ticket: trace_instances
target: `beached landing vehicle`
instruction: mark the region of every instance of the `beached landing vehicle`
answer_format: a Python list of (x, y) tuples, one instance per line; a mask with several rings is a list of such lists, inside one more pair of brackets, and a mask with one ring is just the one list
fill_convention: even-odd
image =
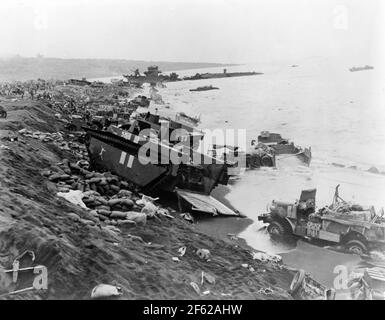
[(209, 150), (210, 154), (214, 157), (223, 160), (228, 166), (228, 174), (232, 176), (236, 176), (242, 173), (246, 169), (253, 169), (263, 167), (274, 167), (276, 163), (275, 158), (274, 150), (263, 144), (252, 145), (250, 149), (246, 152), (239, 148), (238, 146), (213, 144), (211, 150)]
[(258, 138), (258, 143), (262, 143), (268, 146), (274, 150), (275, 155), (281, 155), (286, 154), (296, 156), (302, 161), (309, 166), (312, 157), (311, 148), (303, 148), (295, 145), (287, 139), (282, 138), (280, 134), (275, 133), (271, 133), (268, 131), (262, 131)]
[(324, 240), (336, 244), (342, 245), (344, 249), (349, 252), (361, 255), (367, 254), (372, 249), (385, 249), (385, 219), (383, 218), (384, 212), (377, 214), (373, 207), (365, 208), (359, 205), (349, 203), (340, 198), (338, 192), (339, 184), (336, 188), (333, 203), (329, 206), (321, 209), (316, 212), (315, 207), (315, 203), (316, 189), (304, 190), (302, 192), (299, 201), (292, 203), (273, 201), (269, 212), (259, 216), (258, 220), (268, 223), (268, 232), (274, 236), (280, 236), (293, 235), (303, 238)]
[(207, 85), (209, 86), (204, 86), (198, 87), (195, 89), (190, 89), (189, 91), (193, 92), (196, 91), (201, 91), (216, 90), (220, 88), (216, 87), (215, 87), (211, 85)]
[[(130, 126), (118, 127), (111, 126), (108, 130), (97, 130), (89, 128), (84, 128), (87, 133), (86, 138), (86, 145), (91, 164), (96, 170), (109, 171), (124, 178), (140, 191), (147, 194), (157, 194), (165, 192), (176, 192), (181, 211), (188, 210), (210, 213), (214, 215), (220, 214), (225, 215), (239, 215), (209, 195), (218, 184), (227, 184), (229, 179), (227, 171), (227, 165), (222, 161), (196, 151), (197, 143), (204, 135), (195, 129), (173, 120), (168, 120), (170, 131), (162, 133), (161, 126), (161, 121), (167, 121), (156, 115), (148, 113), (144, 116), (138, 118)], [(170, 132), (178, 128), (186, 128), (186, 137), (182, 136), (178, 142), (185, 139), (189, 143), (180, 148), (180, 144), (170, 140)], [(153, 157), (144, 159), (143, 148), (154, 151), (155, 160)], [(182, 157), (187, 160), (179, 163), (172, 160)]]

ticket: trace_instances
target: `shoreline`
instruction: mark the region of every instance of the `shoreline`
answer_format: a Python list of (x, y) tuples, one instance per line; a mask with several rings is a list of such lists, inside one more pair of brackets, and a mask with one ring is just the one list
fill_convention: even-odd
[[(194, 225), (186, 221), (176, 212), (169, 210), (173, 218), (148, 219), (146, 225), (133, 227), (116, 227), (103, 223), (98, 227), (90, 218), (90, 212), (63, 199), (57, 197), (54, 187), (41, 173), (66, 159), (75, 160), (69, 151), (62, 150), (54, 144), (30, 137), (24, 137), (17, 132), (21, 129), (44, 132), (54, 132), (63, 131), (63, 123), (54, 117), (54, 112), (46, 102), (26, 99), (7, 100), (0, 99), (8, 115), (7, 119), (0, 119), (0, 130), (3, 147), (0, 156), (4, 165), (0, 171), (2, 178), (0, 202), (3, 208), (0, 218), (3, 222), (0, 226), (1, 253), (4, 258), (1, 265), (7, 269), (16, 255), (28, 249), (34, 251), (38, 262), (47, 267), (50, 277), (48, 291), (44, 294), (36, 292), (13, 295), (12, 299), (89, 299), (91, 290), (96, 285), (102, 283), (119, 283), (123, 289), (122, 299), (262, 299), (292, 299), (288, 291), (294, 272), (275, 262), (254, 260), (252, 254), (254, 250), (241, 241), (228, 239), (227, 234), (241, 230), (250, 221), (246, 218), (212, 218)], [(214, 275), (215, 283), (201, 283), (201, 271)], [(208, 250), (212, 257), (208, 260), (200, 259), (196, 252), (202, 248)], [(201, 291), (197, 292), (191, 287), (190, 282), (198, 283)], [(187, 254), (180, 256), (178, 250), (185, 245)], [(9, 134), (19, 137), (16, 141), (6, 140)], [(269, 294), (265, 294), (264, 288), (270, 288)], [(205, 232), (217, 232), (217, 236)], [(250, 270), (242, 265), (250, 265)]]

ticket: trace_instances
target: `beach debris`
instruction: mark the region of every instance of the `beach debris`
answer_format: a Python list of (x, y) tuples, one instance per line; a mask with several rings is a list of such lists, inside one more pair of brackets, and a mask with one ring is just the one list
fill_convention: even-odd
[(198, 295), (201, 295), (201, 292), (199, 286), (194, 282), (190, 282), (190, 285)]
[(79, 190), (70, 190), (67, 192), (59, 192), (58, 191), (57, 196), (61, 197), (74, 204), (87, 209), (87, 207), (82, 200), (83, 196), (83, 192)]
[(143, 195), (141, 200), (139, 200), (135, 203), (139, 205), (144, 205), (144, 206), (141, 210), (142, 213), (146, 214), (147, 217), (151, 218), (155, 216), (157, 212), (159, 207), (155, 205), (154, 205), (153, 201), (157, 200), (158, 198), (155, 199), (147, 196)]
[(275, 255), (262, 252), (251, 252), (253, 260), (258, 260), (262, 262), (271, 262), (278, 263), (282, 261), (282, 257), (278, 255)]
[(196, 252), (197, 256), (203, 260), (209, 260), (211, 256), (211, 255), (210, 251), (207, 249), (198, 249)]
[(254, 272), (255, 270), (251, 265), (247, 264), (242, 264), (240, 265), (244, 268), (247, 268), (249, 271)]
[(229, 297), (233, 295), (230, 293), (221, 293), (221, 296), (225, 297)]
[(230, 237), (228, 238), (233, 241), (237, 241), (238, 239), (238, 237), (234, 234), (230, 233), (226, 236)]
[(191, 222), (192, 224), (194, 221), (194, 220), (191, 214), (187, 212), (183, 213), (181, 213), (180, 216), (187, 221)]
[(203, 296), (210, 294), (210, 290), (207, 290), (203, 292), (202, 293)]
[(180, 248), (179, 247), (178, 252), (180, 257), (183, 257), (185, 255), (186, 251), (187, 248), (184, 246)]
[(142, 205), (144, 206), (148, 203), (154, 204), (152, 203), (156, 201), (160, 198), (156, 197), (158, 198), (153, 198), (149, 196), (142, 194), (142, 198), (136, 201), (137, 206), (138, 205)]
[(176, 262), (179, 262), (181, 260), (177, 257), (172, 257), (172, 260)]
[(157, 212), (155, 213), (158, 215), (166, 217), (170, 219), (175, 219), (175, 217), (171, 215), (170, 215), (168, 210), (163, 208), (158, 208)]
[(273, 294), (275, 292), (269, 287), (267, 288), (260, 288), (257, 292), (257, 293), (267, 295)]
[(117, 297), (122, 295), (122, 289), (121, 287), (107, 284), (99, 284), (92, 289), (91, 296), (92, 299), (98, 299), (112, 297)]
[(305, 271), (302, 269), (300, 269), (294, 276), (290, 285), (290, 289), (289, 291), (291, 295), (294, 295), (300, 288), (302, 286), (305, 279), (306, 275)]
[(214, 284), (215, 282), (215, 277), (203, 271), (201, 273), (201, 285), (203, 285), (205, 279), (209, 284)]
[[(138, 224), (145, 225), (147, 220), (147, 215), (141, 212), (129, 211), (130, 212), (125, 212), (125, 217), (123, 217), (127, 220), (133, 221)], [(111, 218), (113, 218), (113, 217), (111, 213)]]
[(98, 218), (105, 224), (112, 224), (118, 227), (129, 227), (146, 224), (148, 218), (154, 217), (156, 213), (157, 215), (171, 217), (166, 209), (160, 209), (152, 203), (158, 198), (153, 198), (143, 195), (141, 199), (130, 190), (130, 185), (124, 180), (108, 172), (101, 173), (97, 172), (89, 171), (89, 162), (83, 158), (75, 163), (69, 162), (66, 158), (60, 163), (40, 173), (45, 177), (53, 184), (50, 190), (58, 190), (57, 195), (85, 209), (89, 209), (92, 216)]
[(138, 241), (144, 243), (146, 242), (139, 236), (137, 236), (129, 234), (128, 233), (127, 238), (129, 238), (131, 240)]

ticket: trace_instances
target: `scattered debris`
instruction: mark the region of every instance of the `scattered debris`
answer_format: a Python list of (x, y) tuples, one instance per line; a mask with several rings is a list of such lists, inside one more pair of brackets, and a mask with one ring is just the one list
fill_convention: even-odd
[(234, 241), (238, 241), (238, 237), (234, 234), (229, 234), (227, 235), (230, 239), (230, 240)]
[(215, 277), (203, 271), (202, 270), (201, 277), (201, 285), (203, 285), (205, 279), (209, 284), (214, 284), (215, 282)]
[(70, 190), (67, 192), (59, 192), (58, 191), (57, 196), (65, 198), (68, 201), (76, 205), (80, 206), (84, 208), (88, 208), (87, 207), (82, 200), (82, 199), (84, 196), (82, 191), (78, 190)]
[(92, 289), (91, 296), (92, 299), (97, 299), (113, 297), (118, 297), (122, 295), (122, 288), (117, 286), (106, 284), (99, 284)]
[(198, 249), (196, 252), (196, 253), (199, 257), (200, 258), (203, 260), (209, 260), (211, 256), (211, 254), (209, 250), (207, 249)]
[(270, 262), (279, 263), (282, 261), (282, 257), (278, 255), (275, 255), (262, 252), (252, 252), (252, 257), (254, 260), (258, 260), (262, 262)]
[(180, 216), (187, 221), (192, 222), (190, 223), (194, 223), (194, 220), (191, 214), (189, 213), (181, 213)]
[(180, 248), (179, 247), (178, 252), (180, 257), (183, 257), (185, 255), (186, 251), (187, 248), (184, 246)]
[(201, 295), (201, 292), (199, 286), (194, 282), (190, 282), (190, 284), (194, 290), (198, 295)]
[(273, 294), (275, 292), (269, 287), (267, 288), (262, 288), (257, 291), (257, 293), (267, 295)]

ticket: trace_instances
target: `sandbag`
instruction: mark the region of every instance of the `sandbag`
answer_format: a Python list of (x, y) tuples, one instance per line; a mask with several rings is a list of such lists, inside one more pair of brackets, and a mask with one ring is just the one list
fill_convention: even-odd
[(127, 214), (126, 212), (118, 211), (112, 211), (110, 217), (110, 218), (119, 219), (126, 219)]

